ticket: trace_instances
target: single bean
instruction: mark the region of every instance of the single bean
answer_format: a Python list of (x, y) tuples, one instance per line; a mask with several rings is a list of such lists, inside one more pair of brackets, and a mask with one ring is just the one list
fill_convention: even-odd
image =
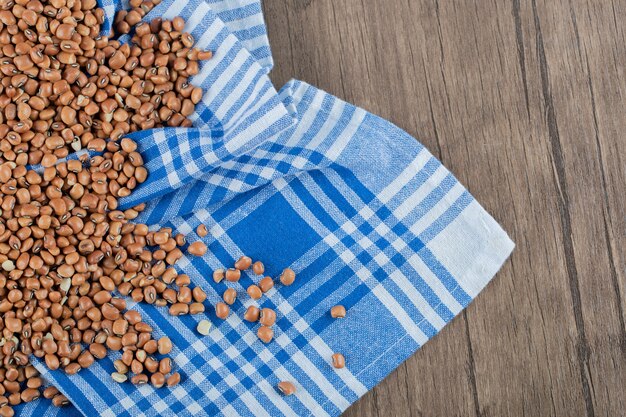
[(250, 322), (255, 322), (259, 320), (260, 315), (260, 311), (258, 307), (254, 306), (249, 306), (244, 315), (244, 319)]
[(205, 336), (208, 335), (211, 327), (211, 322), (207, 320), (203, 320), (198, 323), (197, 328), (198, 333)]
[(252, 264), (253, 273), (256, 275), (263, 275), (263, 274), (265, 270), (264, 264), (260, 261), (257, 261)]
[(340, 353), (336, 353), (332, 355), (332, 363), (334, 368), (340, 369), (345, 367), (345, 360), (344, 356)]
[(332, 307), (330, 313), (332, 318), (344, 318), (346, 314), (346, 310), (344, 306), (340, 305), (335, 305), (337, 306)]
[(237, 294), (236, 290), (232, 288), (230, 288), (225, 291), (223, 295), (223, 299), (226, 304), (230, 305), (234, 304), (235, 300), (236, 300)]
[(166, 383), (168, 387), (173, 387), (177, 385), (180, 382), (181, 378), (180, 374), (177, 372), (175, 373), (174, 373), (168, 377)]
[(292, 269), (288, 268), (287, 268), (285, 269), (284, 269), (280, 277), (280, 280), (283, 285), (287, 286), (292, 285), (295, 280), (295, 273)]
[(207, 245), (200, 241), (197, 241), (189, 245), (188, 251), (191, 255), (196, 256), (203, 256), (207, 251)]
[(238, 282), (241, 276), (241, 271), (237, 269), (233, 268), (229, 268), (225, 273), (225, 279), (230, 282)]
[(263, 293), (267, 293), (268, 291), (274, 287), (274, 282), (272, 278), (270, 277), (266, 277), (260, 280), (258, 285), (261, 290)]
[(260, 288), (256, 285), (252, 285), (247, 288), (247, 292), (251, 299), (257, 300), (261, 298), (262, 294), (262, 292)]
[(261, 326), (257, 331), (257, 335), (260, 340), (264, 343), (268, 343), (273, 339), (274, 335), (274, 334), (273, 330), (269, 327), (265, 326)]
[(294, 384), (292, 382), (286, 381), (282, 381), (277, 384), (277, 388), (283, 395), (288, 396), (293, 394), (296, 392), (296, 388)]
[(222, 319), (226, 319), (228, 316), (230, 312), (230, 308), (229, 307), (226, 303), (218, 302), (215, 306), (215, 313), (218, 318)]

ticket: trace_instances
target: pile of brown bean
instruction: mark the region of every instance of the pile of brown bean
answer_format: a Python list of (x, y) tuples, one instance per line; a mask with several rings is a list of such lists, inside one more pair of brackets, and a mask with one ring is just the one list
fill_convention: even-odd
[[(151, 328), (136, 311), (126, 310), (126, 301), (115, 293), (159, 306), (170, 305), (171, 315), (203, 312), (206, 295), (200, 287), (189, 289), (189, 276), (177, 273), (173, 266), (181, 256), (185, 238), (167, 229), (151, 232), (147, 225), (132, 223), (144, 206), (118, 211), (118, 198), (130, 195), (135, 187), (146, 180), (148, 173), (134, 141), (124, 137), (129, 132), (163, 126), (191, 126), (189, 117), (202, 97), (202, 89), (192, 86), (187, 79), (200, 71), (198, 61), (212, 57), (210, 52), (195, 49), (193, 36), (183, 32), (184, 20), (139, 22), (158, 1), (131, 1), (132, 11), (120, 13), (116, 19), (117, 35), (135, 30), (129, 45), (99, 34), (105, 13), (96, 7), (96, 0), (0, 0), (0, 332), (0, 417), (13, 415), (12, 406), (39, 398), (43, 382), (30, 362), (30, 354), (43, 359), (49, 369), (62, 369), (74, 375), (111, 351), (122, 351), (113, 379), (120, 382), (129, 378), (135, 384), (151, 383), (156, 387), (178, 384), (181, 375), (172, 372), (170, 358), (155, 359), (154, 354), (166, 355), (172, 348), (168, 338), (154, 339)], [(42, 392), (59, 407), (69, 401), (52, 386)], [(98, 152), (97, 156), (58, 161), (83, 148)], [(43, 171), (28, 169), (27, 165), (43, 165)]]
[(0, 71), (3, 75), (0, 90), (0, 149), (3, 159), (21, 165), (41, 163), (45, 167), (53, 166), (58, 158), (63, 158), (73, 151), (85, 148), (96, 151), (104, 151), (107, 139), (118, 140), (130, 132), (164, 126), (191, 126), (190, 116), (203, 94), (201, 89), (190, 84), (188, 79), (199, 72), (198, 60), (211, 58), (211, 52), (193, 48), (194, 38), (184, 31), (184, 22), (180, 17), (168, 22), (157, 19), (145, 24), (139, 20), (159, 1), (145, 1), (126, 15), (122, 11), (116, 20), (127, 18), (124, 22), (135, 30), (132, 42), (123, 44), (111, 37), (99, 36), (105, 13), (96, 7), (96, 0), (0, 0)]
[[(135, 375), (130, 381), (139, 384), (148, 382), (148, 371), (153, 386), (160, 387), (171, 368), (168, 359), (157, 360), (150, 355), (168, 353), (171, 347), (161, 349), (163, 342), (152, 339), (152, 327), (142, 321), (137, 311), (126, 311), (126, 300), (113, 296), (114, 292), (130, 296), (135, 300), (163, 306), (171, 302), (170, 313), (177, 314), (201, 312), (206, 294), (199, 287), (189, 290), (189, 276), (177, 274), (172, 265), (183, 255), (178, 244), (184, 244), (184, 239), (172, 237), (169, 228), (150, 233), (146, 225), (131, 223), (143, 207), (121, 211), (117, 209), (117, 200), (110, 191), (111, 182), (125, 173), (132, 177), (141, 164), (133, 141), (126, 139), (107, 142), (107, 152), (86, 161), (71, 160), (45, 169), (43, 175), (10, 162), (0, 165), (0, 267), (0, 311), (2, 318), (0, 385), (0, 405), (15, 405), (38, 397), (30, 383), (36, 372), (29, 364), (29, 354), (42, 358), (50, 369), (63, 369), (69, 374), (73, 374), (106, 356), (108, 350), (123, 351), (122, 360)], [(175, 373), (166, 381), (171, 387), (180, 377)]]

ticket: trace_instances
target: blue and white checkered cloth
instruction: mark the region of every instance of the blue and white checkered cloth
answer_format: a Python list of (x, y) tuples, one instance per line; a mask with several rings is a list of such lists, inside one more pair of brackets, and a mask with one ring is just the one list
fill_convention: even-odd
[[(183, 379), (173, 390), (114, 383), (110, 378), (116, 354), (71, 377), (37, 363), (38, 369), (73, 402), (76, 408), (64, 408), (61, 415), (144, 416), (240, 415), (245, 416), (336, 416), (385, 377), (464, 309), (500, 268), (514, 247), (504, 231), (442, 164), (409, 135), (388, 122), (300, 81), (291, 81), (276, 95), (266, 75), (272, 64), (259, 3), (255, 0), (165, 1), (150, 14), (190, 18), (188, 28), (202, 45), (217, 52), (194, 81), (208, 91), (194, 118), (194, 129), (162, 129), (134, 134), (150, 170), (150, 181), (123, 202), (124, 207), (146, 201), (147, 209), (138, 220), (173, 228), (187, 235), (189, 243), (199, 239), (194, 230), (201, 222), (209, 228), (208, 253), (201, 258), (185, 256), (177, 266), (208, 292), (207, 314), (172, 318), (165, 309), (142, 304), (133, 305), (155, 329), (156, 336), (169, 335), (175, 346), (171, 356)], [(262, 260), (272, 277), (288, 266), (298, 273), (293, 286), (274, 288), (259, 303), (278, 311), (274, 342), (265, 345), (256, 338), (256, 326), (241, 319), (245, 309), (254, 303), (244, 291), (256, 278), (247, 275), (237, 284), (213, 283), (212, 270), (231, 264), (243, 254)], [(235, 287), (240, 295), (227, 320), (216, 319), (212, 308), (227, 287)], [(24, 407), (24, 412), (53, 416), (59, 412), (40, 401)], [(294, 381), (298, 394), (284, 398), (274, 388), (280, 380)], [(198, 336), (194, 327), (205, 317), (215, 325), (208, 337)], [(344, 304), (349, 312), (344, 320), (332, 320), (328, 312), (335, 304)], [(329, 362), (333, 352), (344, 353), (347, 367), (336, 371)]]

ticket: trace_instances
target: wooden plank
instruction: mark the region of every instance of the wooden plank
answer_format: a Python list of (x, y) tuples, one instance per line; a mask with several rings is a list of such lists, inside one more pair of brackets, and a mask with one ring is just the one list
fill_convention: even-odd
[[(607, 225), (611, 215), (607, 210), (606, 177), (598, 128), (598, 113), (595, 107), (594, 81), (590, 77), (591, 68), (588, 53), (597, 47), (601, 52), (593, 51), (597, 59), (607, 71), (615, 71), (624, 61), (616, 62), (615, 58), (624, 54), (624, 47), (614, 43), (600, 44), (601, 36), (607, 38), (612, 35), (619, 24), (614, 18), (614, 9), (610, 3), (568, 2), (550, 2), (538, 3), (534, 11), (544, 36), (545, 58), (541, 64), (545, 73), (544, 92), (551, 107), (553, 153), (563, 203), (567, 208), (562, 221), (569, 233), (565, 241), (578, 333), (578, 359), (584, 371), (581, 375), (587, 415), (619, 415), (623, 412), (625, 404), (622, 387), (626, 381), (626, 368), (623, 358), (626, 350), (623, 342), (626, 338), (620, 293), (616, 290), (619, 278), (613, 259)], [(611, 157), (620, 160), (619, 153)]]
[(265, 0), (264, 5), (276, 66), (271, 76), (278, 87), (291, 77), (300, 78), (386, 118), (417, 137), (454, 172), (484, 206), (506, 227), (518, 245), (512, 259), (466, 312), (349, 410), (345, 416), (386, 416), (619, 415), (623, 413), (626, 341), (623, 291), (626, 286), (626, 199), (622, 198), (626, 183), (625, 100), (626, 25), (620, 17), (626, 13), (626, 2), (582, 0), (441, 1), (431, 0), (343, 0)]

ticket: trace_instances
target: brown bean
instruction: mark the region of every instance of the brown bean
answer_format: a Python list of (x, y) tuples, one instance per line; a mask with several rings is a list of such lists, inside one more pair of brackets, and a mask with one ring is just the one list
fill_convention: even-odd
[(237, 296), (237, 291), (232, 288), (230, 288), (225, 291), (223, 295), (223, 299), (226, 304), (230, 305), (234, 304), (235, 301)]
[(189, 306), (189, 313), (193, 315), (202, 313), (205, 311), (205, 307), (202, 303), (196, 302), (195, 303), (191, 303)]
[(59, 360), (57, 356), (53, 354), (46, 354), (44, 358), (46, 365), (49, 369), (54, 370), (58, 369), (60, 365)]
[(78, 357), (77, 359), (77, 363), (83, 368), (87, 368), (91, 366), (94, 363), (95, 359), (91, 352), (87, 351), (83, 351)]
[(251, 322), (255, 322), (259, 320), (260, 315), (260, 311), (258, 307), (254, 306), (249, 306), (246, 311), (244, 315), (244, 319), (247, 321)]
[(100, 343), (92, 343), (89, 347), (89, 351), (95, 358), (99, 359), (103, 359), (106, 355), (106, 349), (104, 345)]
[(165, 375), (171, 372), (172, 367), (171, 364), (171, 359), (169, 358), (164, 358), (160, 360), (158, 371)]
[(282, 381), (277, 384), (277, 388), (283, 395), (288, 396), (294, 394), (296, 391), (295, 385), (291, 382), (287, 381)]
[(176, 316), (188, 314), (189, 312), (189, 305), (182, 303), (175, 303), (170, 306), (169, 311), (170, 315)]
[(214, 282), (219, 283), (225, 278), (225, 271), (222, 269), (218, 269), (213, 272), (213, 278)]
[(346, 310), (344, 306), (340, 305), (335, 305), (337, 306), (332, 307), (330, 311), (331, 317), (334, 318), (344, 318), (346, 314)]
[(123, 336), (127, 333), (129, 324), (128, 323), (125, 319), (118, 319), (113, 322), (113, 324), (112, 329), (113, 333), (119, 336)]
[(203, 256), (207, 251), (207, 245), (200, 241), (197, 241), (188, 246), (188, 251), (189, 253), (194, 256)]
[(260, 261), (257, 261), (252, 264), (253, 273), (256, 275), (263, 275), (263, 274), (265, 270), (264, 264)]
[(228, 305), (224, 303), (220, 302), (218, 302), (215, 306), (215, 313), (218, 318), (222, 319), (226, 319), (230, 313), (230, 309)]
[(65, 372), (69, 375), (73, 375), (77, 373), (82, 369), (80, 365), (77, 363), (71, 363), (64, 368)]
[(252, 260), (251, 258), (246, 256), (241, 256), (235, 263), (234, 267), (239, 270), (241, 271), (246, 270), (252, 265)]
[(274, 310), (267, 308), (263, 308), (260, 312), (260, 316), (259, 320), (262, 325), (265, 326), (269, 327), (273, 326), (276, 321), (276, 314)]
[(241, 276), (241, 271), (237, 269), (231, 268), (229, 268), (225, 273), (225, 279), (230, 282), (238, 282)]
[(47, 399), (51, 399), (60, 392), (58, 390), (57, 388), (53, 386), (48, 386), (43, 392), (43, 397)]
[(144, 374), (140, 374), (133, 376), (130, 380), (132, 384), (137, 385), (144, 385), (148, 383), (148, 376)]
[(265, 326), (261, 326), (257, 331), (257, 335), (260, 340), (264, 343), (268, 343), (273, 339), (274, 335), (274, 334), (273, 330), (269, 327)]
[(336, 353), (332, 355), (332, 363), (334, 368), (340, 369), (345, 367), (345, 360), (344, 356), (340, 353)]
[(106, 303), (102, 305), (101, 310), (102, 315), (105, 319), (115, 321), (113, 320), (117, 320), (120, 316), (120, 311), (115, 307), (110, 302), (106, 302)]
[(5, 417), (13, 417), (14, 415), (14, 413), (13, 408), (12, 408), (7, 405), (3, 405), (5, 406), (0, 407), (0, 416)]
[[(150, 234), (147, 226), (132, 223), (145, 208), (145, 204), (121, 211), (117, 199), (128, 196), (149, 177), (137, 144), (124, 136), (137, 130), (168, 126), (191, 126), (190, 116), (202, 98), (202, 89), (190, 85), (187, 78), (200, 70), (196, 58), (208, 55), (193, 48), (194, 37), (183, 32), (183, 19), (138, 25), (131, 43), (121, 45), (114, 30), (110, 37), (98, 35), (105, 16), (94, 0), (49, 0), (45, 7), (37, 1), (18, 0), (0, 6), (0, 21), (5, 29), (0, 37), (1, 71), (6, 78), (0, 90), (0, 136), (5, 140), (0, 146), (0, 201), (2, 220), (0, 224), (0, 288), (4, 293), (0, 305), (6, 341), (1, 349), (6, 363), (0, 366), (0, 378), (7, 378), (0, 387), (8, 393), (6, 406), (33, 399), (42, 381), (27, 379), (27, 388), (19, 388), (31, 354), (42, 358), (50, 369), (62, 368), (70, 375), (106, 356), (108, 350), (123, 350), (122, 362), (127, 367), (143, 362), (154, 377), (156, 361), (147, 357), (160, 347), (151, 337), (152, 327), (142, 322), (139, 313), (127, 312), (125, 300), (112, 297), (112, 291), (161, 306), (172, 301), (171, 314), (203, 313), (206, 294), (200, 287), (189, 289), (190, 277), (171, 268), (184, 254), (177, 246), (185, 245), (184, 235), (173, 236), (171, 228)], [(113, 26), (125, 34), (154, 6), (148, 1), (132, 0), (133, 10), (120, 14)], [(190, 254), (204, 255), (208, 251), (204, 242), (190, 244)], [(68, 400), (56, 391), (45, 391), (58, 407)], [(84, 149), (100, 154), (90, 157), (63, 159)], [(39, 164), (45, 169), (40, 175), (26, 166)], [(137, 374), (134, 383), (145, 383), (149, 377)], [(161, 246), (153, 253), (145, 246)], [(89, 349), (83, 350), (80, 343), (89, 344)], [(165, 383), (157, 377), (156, 387)], [(178, 293), (167, 286), (176, 285)], [(7, 340), (12, 333), (17, 340)]]
[(247, 292), (251, 299), (257, 300), (261, 298), (262, 294), (262, 292), (260, 288), (256, 285), (252, 285), (247, 288)]
[(168, 377), (166, 383), (168, 387), (173, 387), (177, 385), (180, 383), (181, 377), (179, 373), (177, 372), (175, 373), (174, 373)]
[(158, 352), (163, 355), (170, 353), (172, 349), (172, 343), (168, 336), (164, 336), (159, 339), (157, 343), (158, 347)]
[(196, 302), (202, 303), (206, 300), (207, 296), (203, 289), (202, 288), (197, 286), (192, 290), (192, 294), (193, 298)]
[(57, 407), (61, 407), (69, 404), (69, 401), (65, 396), (61, 394), (58, 394), (54, 396), (52, 400), (52, 404)]
[(295, 280), (295, 273), (292, 269), (288, 268), (287, 268), (285, 269), (284, 269), (280, 277), (280, 280), (283, 285), (287, 286), (292, 285)]
[(258, 285), (262, 292), (265, 293), (267, 292), (274, 287), (274, 282), (272, 278), (270, 277), (266, 277), (260, 280)]
[(208, 235), (208, 231), (205, 225), (203, 224), (201, 224), (197, 227), (196, 232), (198, 235), (198, 236), (202, 238), (207, 236)]

